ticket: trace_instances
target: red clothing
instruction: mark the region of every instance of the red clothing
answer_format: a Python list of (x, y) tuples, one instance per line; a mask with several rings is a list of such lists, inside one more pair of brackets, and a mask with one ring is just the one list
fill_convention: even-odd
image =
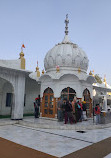
[(75, 103), (76, 102), (72, 101), (72, 107), (74, 113), (75, 111)]
[(94, 111), (96, 115), (99, 115), (100, 113), (101, 112), (99, 107), (95, 107)]
[(80, 102), (79, 104), (81, 108), (81, 110), (83, 110), (83, 106)]
[(35, 98), (35, 100), (38, 100), (40, 98)]

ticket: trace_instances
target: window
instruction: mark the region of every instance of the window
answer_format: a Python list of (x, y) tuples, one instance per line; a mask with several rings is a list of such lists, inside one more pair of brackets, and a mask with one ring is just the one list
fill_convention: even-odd
[(63, 98), (69, 100), (73, 100), (76, 95), (76, 94), (75, 90), (69, 87), (65, 88), (64, 88), (61, 93), (61, 98)]
[(53, 94), (53, 90), (52, 89), (48, 87), (49, 88), (45, 89), (44, 93), (49, 93)]
[(12, 93), (7, 93), (6, 96), (6, 107), (11, 107), (12, 103)]

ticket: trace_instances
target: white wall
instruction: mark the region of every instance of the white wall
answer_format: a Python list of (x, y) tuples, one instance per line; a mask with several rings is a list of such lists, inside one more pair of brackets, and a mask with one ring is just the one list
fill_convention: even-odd
[[(14, 97), (12, 98), (14, 98), (12, 103), (11, 114), (11, 119), (22, 119), (23, 117), (23, 108), (24, 98), (25, 84), (25, 80), (26, 72), (22, 71), (18, 71), (18, 70), (11, 69), (0, 67), (0, 78), (1, 78), (7, 81), (12, 85), (13, 89)], [(4, 95), (3, 95), (4, 97), (6, 96)], [(2, 111), (4, 111), (3, 109)]]
[(65, 88), (69, 87), (75, 90), (76, 91), (76, 95), (78, 98), (82, 98), (83, 96), (83, 92), (86, 88), (90, 91), (91, 99), (92, 97), (92, 92), (93, 88), (91, 84), (90, 84), (85, 81), (80, 81), (75, 75), (71, 75), (70, 74), (62, 76), (59, 80), (53, 80), (49, 77), (47, 75), (46, 79), (45, 76), (41, 82), (41, 98), (43, 95), (43, 93), (46, 88), (50, 87), (54, 92), (54, 96), (55, 98), (59, 98), (61, 94), (61, 91)]
[(1, 106), (0, 115), (10, 115), (11, 113), (11, 107), (6, 107), (6, 94), (9, 93), (13, 93), (13, 89), (12, 85), (8, 82), (5, 82), (2, 86), (1, 95), (0, 96), (0, 100)]
[(24, 110), (24, 114), (29, 113), (33, 113), (34, 111), (34, 106), (33, 101), (34, 103), (34, 99), (38, 97), (39, 94), (40, 96), (40, 86), (36, 81), (29, 78), (26, 78), (25, 89), (26, 98)]

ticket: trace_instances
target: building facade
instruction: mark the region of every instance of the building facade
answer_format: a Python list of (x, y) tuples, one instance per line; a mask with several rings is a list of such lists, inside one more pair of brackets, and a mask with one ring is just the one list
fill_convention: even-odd
[(57, 112), (57, 101), (61, 98), (65, 98), (69, 100), (73, 100), (74, 97), (78, 97), (76, 98), (80, 100), (85, 100), (87, 104), (87, 112), (88, 112), (90, 116), (92, 111), (93, 87), (92, 83), (96, 82), (94, 77), (92, 75), (88, 75), (87, 72), (89, 60), (86, 54), (78, 45), (73, 43), (69, 40), (68, 33), (68, 24), (69, 22), (68, 17), (66, 14), (65, 25), (65, 36), (62, 42), (57, 44), (50, 50), (48, 52), (45, 57), (44, 61), (45, 73), (43, 73), (38, 79), (35, 73), (35, 77), (34, 78), (34, 73), (30, 74), (29, 76), (34, 79), (38, 82), (39, 81), (41, 85), (40, 91), (41, 101), (41, 108), (42, 116), (45, 117), (54, 117)]
[(87, 116), (91, 116), (93, 108), (95, 104), (100, 102), (101, 98), (102, 98), (101, 104), (103, 109), (107, 111), (107, 93), (111, 91), (111, 86), (107, 85), (105, 80), (102, 84), (96, 83), (97, 81), (92, 73), (87, 74), (87, 71), (89, 62), (88, 58), (86, 54), (77, 44), (73, 43), (69, 40), (68, 33), (68, 25), (69, 21), (68, 19), (68, 15), (66, 15), (65, 24), (65, 35), (63, 41), (57, 44), (50, 50), (46, 54), (44, 59), (44, 63), (45, 73), (43, 70), (41, 76), (39, 69), (38, 64), (36, 68), (36, 72), (32, 72), (25, 70), (25, 60), (22, 46), (20, 56), (19, 60), (0, 60), (0, 115), (10, 115), (11, 119), (23, 119), (23, 114), (34, 114), (34, 107), (33, 103), (35, 98), (40, 94), (41, 99), (41, 103), (40, 112), (42, 117), (56, 117), (57, 111), (57, 103), (61, 98), (69, 100), (73, 100), (75, 96), (79, 100), (85, 101), (87, 106)]

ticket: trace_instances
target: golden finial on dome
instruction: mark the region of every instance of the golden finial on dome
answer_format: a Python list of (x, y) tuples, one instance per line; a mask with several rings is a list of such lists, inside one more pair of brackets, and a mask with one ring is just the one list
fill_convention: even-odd
[(89, 75), (93, 75), (91, 71), (90, 70)]
[(92, 72), (93, 72), (93, 76), (92, 74), (93, 78), (95, 76), (94, 73), (94, 68)]
[(56, 65), (56, 72), (59, 72), (60, 70), (59, 64), (57, 67)]
[(24, 53), (21, 51), (22, 52), (18, 55), (20, 55), (20, 60), (23, 56), (24, 58)]
[(42, 71), (42, 74), (44, 74), (44, 68)]
[(105, 74), (104, 76), (104, 80), (103, 81), (106, 87), (107, 87), (106, 76)]
[(23, 44), (22, 43), (21, 49), (21, 53), (19, 54), (20, 56), (19, 60), (20, 58), (21, 60), (21, 69), (25, 69), (25, 60), (23, 50), (24, 47), (25, 49), (25, 45)]
[(94, 77), (94, 70), (92, 71), (90, 71), (89, 74), (90, 75)]
[(78, 71), (78, 73), (81, 73), (81, 68), (79, 66)]
[(103, 82), (106, 82), (106, 75), (104, 75), (104, 79)]
[(36, 66), (37, 77), (40, 77), (40, 73), (38, 65), (38, 60), (37, 62), (37, 68)]

